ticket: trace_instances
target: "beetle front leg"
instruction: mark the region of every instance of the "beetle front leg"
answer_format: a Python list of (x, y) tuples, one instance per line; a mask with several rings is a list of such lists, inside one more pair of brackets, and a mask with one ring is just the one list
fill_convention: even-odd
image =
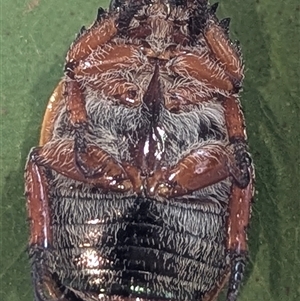
[(66, 96), (70, 95), (67, 100), (67, 104), (72, 101), (72, 97), (80, 103), (80, 99), (84, 91), (81, 88), (83, 82), (86, 89), (88, 87), (94, 91), (98, 91), (103, 94), (109, 97), (113, 97), (118, 102), (130, 107), (135, 107), (139, 105), (141, 101), (141, 97), (139, 95), (139, 89), (136, 84), (130, 82), (120, 74), (120, 69), (131, 68), (139, 68), (147, 62), (141, 61), (141, 57), (138, 53), (138, 48), (134, 46), (109, 44), (100, 49), (88, 57), (71, 66), (67, 62), (66, 67), (67, 80), (66, 81)]
[(207, 85), (208, 87), (222, 91), (230, 92), (234, 92), (236, 88), (233, 81), (231, 79), (225, 72), (221, 65), (220, 65), (210, 57), (208, 53), (204, 53), (200, 55), (196, 53), (188, 52), (190, 53), (178, 53), (170, 62), (167, 67), (175, 73), (184, 77), (191, 77)]
[(241, 82), (243, 78), (243, 66), (240, 57), (236, 48), (229, 39), (226, 35), (227, 35), (224, 30), (220, 25), (215, 24), (215, 22), (208, 23), (208, 25), (204, 33), (204, 37), (214, 56), (221, 65), (223, 65), (226, 71), (226, 73), (236, 80), (236, 82)]
[(78, 63), (79, 61), (84, 59), (99, 47), (105, 44), (111, 40), (117, 33), (116, 20), (113, 18), (108, 18), (103, 12), (103, 16), (99, 16), (98, 20), (90, 28), (86, 30), (82, 30), (81, 34), (71, 46), (68, 52), (66, 60), (68, 61), (67, 65), (71, 66)]
[(84, 76), (89, 76), (98, 75), (110, 71), (110, 72), (115, 70), (118, 71), (126, 66), (131, 68), (138, 67), (143, 63), (141, 56), (139, 54), (139, 49), (137, 46), (122, 44), (118, 45), (118, 44), (111, 43), (104, 46), (96, 51), (92, 53), (87, 57), (81, 59), (75, 64), (67, 62), (65, 67), (67, 75), (72, 78), (79, 80)]

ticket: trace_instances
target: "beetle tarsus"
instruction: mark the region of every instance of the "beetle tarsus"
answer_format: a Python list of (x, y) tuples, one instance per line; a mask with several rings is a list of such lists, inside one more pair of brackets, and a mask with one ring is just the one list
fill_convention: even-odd
[(227, 300), (225, 301), (236, 301), (237, 299), (239, 289), (244, 275), (246, 259), (246, 253), (244, 252), (239, 254), (235, 251), (231, 251), (230, 253), (231, 261), (231, 272), (229, 280), (229, 285), (227, 293)]

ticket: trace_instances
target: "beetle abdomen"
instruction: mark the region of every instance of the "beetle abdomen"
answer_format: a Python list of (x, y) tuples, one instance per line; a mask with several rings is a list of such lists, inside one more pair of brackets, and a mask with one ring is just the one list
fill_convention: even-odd
[[(51, 271), (57, 275), (60, 282), (64, 287), (76, 292), (84, 292), (90, 294), (103, 292), (107, 295), (117, 295), (167, 299), (180, 296), (180, 300), (199, 300), (204, 293), (210, 290), (223, 273), (226, 266), (224, 240), (225, 207), (219, 202), (210, 201), (206, 202), (189, 201), (181, 202), (173, 200), (163, 202), (152, 199), (132, 196), (126, 197), (116, 194), (102, 194), (92, 189), (83, 193), (81, 187), (75, 184), (62, 186), (56, 183), (55, 187), (61, 188), (52, 190), (52, 210), (53, 245), (50, 253), (45, 252), (45, 258)], [(63, 177), (59, 176), (58, 181), (63, 181)]]

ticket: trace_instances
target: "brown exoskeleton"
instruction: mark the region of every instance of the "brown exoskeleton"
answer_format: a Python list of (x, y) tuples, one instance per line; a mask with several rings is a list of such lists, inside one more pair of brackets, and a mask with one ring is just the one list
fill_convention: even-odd
[(217, 5), (210, 6), (205, 0), (120, 0), (111, 2), (109, 11), (100, 9), (95, 23), (88, 29), (83, 28), (67, 54), (64, 77), (51, 96), (44, 119), (39, 146), (31, 149), (26, 168), (26, 191), (31, 230), (30, 245), (35, 301), (158, 300), (191, 301), (211, 301), (216, 299), (224, 285), (228, 282), (227, 301), (236, 301), (243, 274), (247, 249), (246, 229), (249, 222), (253, 189), (253, 169), (247, 149), (244, 119), (240, 106), (238, 95), (243, 79), (243, 65), (239, 51), (228, 37), (228, 19), (219, 21), (215, 15)]

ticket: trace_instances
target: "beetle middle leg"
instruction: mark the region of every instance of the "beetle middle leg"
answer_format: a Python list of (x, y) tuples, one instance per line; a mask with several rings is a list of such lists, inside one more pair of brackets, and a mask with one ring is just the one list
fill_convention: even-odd
[[(65, 85), (66, 92), (64, 96), (66, 100), (66, 106), (68, 113), (70, 124), (74, 131), (74, 139), (50, 140), (45, 145), (36, 148), (31, 151), (28, 161), (37, 166), (45, 167), (46, 169), (53, 170), (67, 177), (84, 183), (91, 184), (104, 189), (109, 189), (113, 191), (122, 192), (131, 190), (133, 186), (140, 187), (138, 173), (134, 168), (125, 162), (119, 162), (106, 152), (96, 145), (88, 145), (86, 139), (86, 134), (88, 123), (88, 119), (82, 91), (79, 86), (78, 82), (74, 80), (66, 80)], [(131, 181), (128, 175), (130, 175)]]
[(230, 176), (234, 179), (234, 185), (240, 189), (248, 189), (251, 175), (250, 167), (251, 165), (250, 157), (246, 151), (246, 147), (242, 140), (244, 133), (242, 113), (238, 106), (237, 100), (233, 97), (224, 99), (225, 117), (230, 143), (226, 146), (218, 144), (210, 144), (197, 148), (181, 159), (178, 162), (175, 166), (156, 171), (148, 180), (148, 190), (151, 195), (157, 194), (163, 197), (174, 197), (184, 195), (214, 184), (225, 179)]
[(202, 82), (206, 83), (207, 86), (214, 89), (218, 91), (234, 92), (236, 88), (232, 80), (226, 73), (222, 66), (220, 65), (210, 57), (209, 53), (202, 53), (200, 56), (198, 53), (186, 52), (181, 53), (179, 52), (167, 66), (171, 70), (177, 74), (186, 77), (191, 77)]
[(237, 294), (244, 272), (245, 260), (247, 253), (247, 242), (246, 229), (249, 223), (251, 203), (253, 192), (253, 169), (251, 165), (251, 159), (247, 151), (244, 118), (237, 98), (234, 94), (239, 91), (243, 68), (235, 49), (224, 37), (225, 33), (215, 25), (211, 25), (204, 34), (212, 53), (199, 56), (193, 53), (187, 53), (178, 54), (173, 60), (169, 67), (174, 72), (182, 76), (188, 76), (205, 83), (209, 87), (219, 94), (219, 100), (223, 106), (229, 142), (226, 150), (218, 150), (219, 146), (208, 149), (209, 145), (203, 149), (199, 148), (180, 160), (176, 166), (166, 170), (157, 172), (149, 182), (149, 189), (165, 197), (172, 197), (194, 191), (215, 183), (229, 176), (234, 178), (229, 204), (229, 215), (227, 219), (227, 248), (231, 262), (230, 266), (231, 270), (227, 297), (227, 301), (236, 301)]
[[(108, 45), (91, 55), (79, 61), (77, 65), (72, 68), (67, 70), (67, 77), (65, 81), (65, 91), (64, 93), (70, 125), (74, 131), (73, 153), (69, 154), (68, 162), (75, 162), (77, 169), (75, 173), (68, 172), (68, 176), (72, 178), (80, 178), (81, 181), (96, 182), (90, 179), (97, 179), (97, 184), (104, 188), (115, 189), (122, 187), (121, 190), (127, 191), (131, 188), (126, 179), (126, 173), (121, 165), (104, 151), (95, 145), (89, 145), (86, 140), (88, 128), (88, 118), (85, 105), (85, 93), (87, 85), (96, 91), (103, 87), (101, 76), (107, 72), (110, 74), (121, 66), (131, 64), (135, 59), (135, 48), (129, 45)], [(117, 101), (126, 103), (130, 106), (135, 106), (139, 103), (136, 98), (137, 92), (133, 84), (127, 83), (118, 76), (115, 80), (120, 81), (121, 85), (117, 91), (110, 91), (109, 88), (101, 89), (102, 93), (112, 93), (111, 97), (115, 96)], [(53, 163), (56, 159), (53, 154), (48, 157), (47, 165), (61, 173), (65, 173), (65, 170)], [(133, 172), (133, 168), (125, 163), (128, 168), (129, 172)], [(137, 182), (138, 176), (134, 176), (133, 182)], [(117, 185), (124, 181), (124, 185)], [(85, 87), (81, 87), (84, 83)], [(59, 148), (61, 146), (55, 145)]]
[[(250, 157), (247, 151), (245, 128), (243, 115), (237, 98), (234, 94), (239, 90), (241, 82), (243, 78), (243, 68), (241, 60), (237, 50), (227, 37), (224, 29), (213, 21), (207, 23), (208, 24), (204, 33), (204, 37), (210, 49), (209, 53), (204, 54), (200, 56), (195, 53), (177, 53), (169, 67), (172, 71), (182, 76), (189, 76), (206, 84), (211, 86), (213, 90), (219, 93), (224, 110), (226, 126), (228, 132), (229, 146), (232, 150), (233, 158), (230, 162), (236, 162), (234, 165), (239, 172), (237, 178), (235, 172), (229, 172), (235, 179), (232, 185), (232, 190), (229, 202), (229, 215), (227, 219), (228, 226), (227, 241), (227, 247), (231, 261), (231, 269), (227, 299), (229, 301), (236, 301), (238, 289), (244, 272), (245, 257), (247, 253), (246, 232), (250, 216), (251, 203), (253, 192), (253, 183), (254, 175)], [(179, 173), (175, 168), (173, 172), (167, 172), (165, 177), (167, 183), (171, 176), (182, 181), (184, 177), (182, 173), (182, 179), (178, 177)], [(169, 184), (172, 189), (165, 189), (166, 184), (159, 183), (168, 193), (179, 183), (173, 181), (173, 187)], [(225, 165), (223, 169), (229, 171)], [(218, 178), (219, 172), (214, 176)], [(201, 179), (198, 175), (196, 178)], [(209, 170), (205, 167), (205, 171)]]
[[(75, 129), (75, 143), (74, 145), (75, 159), (83, 173), (88, 176), (92, 176), (96, 173), (95, 166), (88, 166), (87, 162), (88, 160), (87, 143), (85, 140), (88, 124), (88, 119), (85, 104), (84, 90), (86, 89), (80, 86), (83, 81), (89, 86), (96, 90), (101, 88), (101, 75), (106, 72), (118, 68), (123, 64), (128, 63), (129, 59), (133, 54), (134, 49), (125, 45), (115, 45), (113, 46), (108, 46), (106, 51), (99, 50), (94, 56), (86, 58), (78, 62), (78, 65), (67, 71), (67, 78), (65, 82), (65, 95), (66, 105), (70, 121), (70, 125)], [(124, 90), (116, 92), (121, 100), (129, 99), (129, 104), (131, 101), (130, 95), (134, 88), (130, 85), (126, 86), (126, 84), (121, 82), (123, 89)], [(97, 77), (90, 81), (88, 77), (93, 77), (93, 75)], [(133, 103), (130, 105), (137, 105)]]
[[(132, 187), (125, 171), (121, 163), (119, 163), (102, 149), (95, 145), (89, 145), (86, 140), (86, 136), (88, 124), (88, 119), (85, 104), (84, 96), (78, 82), (74, 80), (66, 81), (66, 90), (65, 94), (67, 110), (69, 115), (70, 124), (73, 128), (75, 132), (74, 141), (56, 142), (50, 148), (44, 147), (38, 151), (40, 156), (39, 160), (44, 162), (48, 166), (56, 171), (74, 179), (85, 182), (96, 184), (103, 188), (121, 191), (129, 191)], [(63, 168), (58, 159), (63, 156), (68, 168)], [(129, 165), (125, 163), (130, 173), (134, 170)], [(137, 182), (138, 176), (134, 176), (132, 181)]]

